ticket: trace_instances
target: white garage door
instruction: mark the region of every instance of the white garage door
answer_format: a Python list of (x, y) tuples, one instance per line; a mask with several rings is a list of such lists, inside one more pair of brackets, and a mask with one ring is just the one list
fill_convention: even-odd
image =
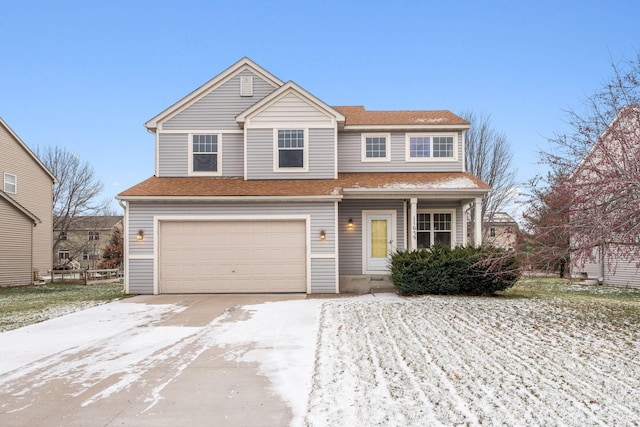
[(304, 221), (189, 221), (181, 222), (165, 221), (160, 223), (159, 262), (160, 293), (235, 293), (280, 292), (306, 292), (306, 227)]

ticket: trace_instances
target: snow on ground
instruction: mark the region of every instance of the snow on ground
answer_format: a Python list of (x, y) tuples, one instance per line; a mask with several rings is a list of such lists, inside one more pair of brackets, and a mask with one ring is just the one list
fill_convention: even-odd
[[(178, 305), (116, 302), (0, 334), (0, 393), (23, 394), (27, 400), (30, 390), (61, 378), (75, 385), (78, 395), (91, 389), (83, 407), (143, 381), (149, 410), (163, 398), (163, 389), (207, 349), (219, 345), (228, 361), (258, 363), (260, 372), (270, 378), (274, 390), (293, 410), (292, 426), (459, 425), (635, 425), (640, 419), (640, 334), (637, 324), (611, 323), (602, 307), (592, 306), (586, 312), (553, 300), (529, 299), (437, 297), (405, 298), (384, 294), (382, 298), (372, 296), (329, 300), (315, 299), (274, 302), (242, 307), (246, 314), (233, 322), (228, 313), (201, 327), (162, 326), (158, 321), (186, 309)], [(151, 380), (148, 374), (161, 365), (172, 375)]]

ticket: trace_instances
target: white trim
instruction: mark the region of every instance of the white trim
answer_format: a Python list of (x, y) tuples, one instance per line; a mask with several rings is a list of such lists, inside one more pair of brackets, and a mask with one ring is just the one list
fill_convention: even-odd
[[(222, 151), (223, 141), (222, 134), (210, 133), (189, 133), (187, 135), (188, 157), (188, 171), (187, 169), (188, 176), (222, 176)], [(202, 135), (207, 136), (207, 135), (216, 136), (217, 153), (215, 153), (217, 156), (216, 168), (217, 170), (213, 172), (193, 171), (193, 140), (192, 138), (197, 135), (200, 136)]]
[(418, 198), (410, 198), (411, 208), (411, 212), (410, 225), (411, 229), (410, 234), (411, 242), (410, 249), (413, 250), (417, 249), (417, 217), (418, 209), (417, 211)]
[(153, 218), (153, 283), (153, 294), (156, 295), (160, 293), (159, 276), (159, 248), (160, 244), (159, 235), (161, 222), (200, 221), (204, 222), (225, 221), (232, 221), (236, 222), (247, 221), (288, 221), (292, 220), (305, 221), (306, 235), (306, 293), (310, 295), (311, 291), (311, 215), (231, 215), (227, 214), (221, 215), (154, 215)]
[(130, 248), (129, 235), (129, 204), (120, 202), (120, 204), (124, 209), (123, 239), (124, 265), (124, 281), (125, 293), (128, 294), (130, 293), (130, 263), (131, 255), (129, 252)]
[(368, 215), (391, 215), (391, 234), (393, 238), (391, 245), (397, 247), (397, 214), (396, 210), (362, 210), (362, 231), (362, 274), (377, 275), (381, 274), (385, 275), (389, 274), (389, 271), (373, 271), (367, 270), (368, 253), (367, 249), (368, 243), (369, 228), (367, 219)]
[(336, 128), (335, 123), (327, 124), (319, 124), (316, 122), (310, 122), (306, 121), (294, 122), (291, 123), (282, 121), (266, 122), (261, 122), (254, 126), (248, 120), (244, 128), (249, 128), (253, 130), (258, 129), (270, 129), (274, 128), (287, 129), (301, 129), (305, 128), (320, 129), (332, 129)]
[(310, 256), (313, 259), (332, 259), (336, 258), (336, 255), (332, 253), (311, 253)]
[[(391, 133), (361, 133), (361, 162), (391, 162), (391, 151), (390, 147), (391, 143)], [(366, 138), (380, 138), (385, 137), (385, 151), (386, 155), (385, 157), (371, 158), (366, 157)]]
[(334, 129), (334, 179), (338, 179), (338, 130), (336, 126)]
[(442, 131), (455, 130), (464, 130), (469, 129), (470, 125), (346, 125), (343, 130), (347, 131), (352, 130), (369, 131), (400, 130), (408, 130), (414, 132), (419, 132), (424, 131), (428, 132), (442, 130)]
[[(4, 172), (3, 191), (8, 194), (17, 194), (18, 190), (17, 175), (12, 173), (6, 172)], [(13, 177), (13, 182), (11, 185), (15, 186), (14, 187), (14, 191), (7, 191), (7, 177)]]
[(466, 172), (466, 136), (467, 132), (468, 131), (464, 130), (461, 137), (462, 141), (461, 140), (462, 148), (461, 146), (462, 151), (461, 168), (461, 172)]
[(245, 128), (243, 130), (243, 170), (243, 176), (245, 181), (248, 180), (248, 134), (247, 136), (248, 130), (249, 129)]
[(152, 260), (154, 259), (154, 255), (152, 254), (132, 254), (128, 257), (131, 259), (146, 260)]
[(155, 172), (154, 176), (161, 176), (159, 173), (160, 169), (159, 150), (159, 143), (160, 137), (159, 133), (154, 133), (155, 145)]
[[(405, 134), (405, 162), (450, 162), (458, 160), (458, 141), (459, 133), (445, 132), (437, 133), (433, 132), (427, 133), (409, 132)], [(433, 137), (453, 137), (453, 157), (433, 157)], [(429, 157), (410, 157), (410, 139), (413, 137), (429, 137)]]
[[(456, 208), (437, 208), (419, 209), (417, 210), (417, 214), (423, 213), (427, 213), (431, 215), (430, 222), (431, 220), (431, 226), (429, 231), (430, 237), (430, 246), (434, 245), (434, 231), (445, 231), (443, 230), (436, 230), (432, 227), (433, 225), (433, 214), (451, 214), (451, 243), (450, 247), (455, 248), (458, 244), (456, 237), (457, 233), (456, 224)], [(416, 225), (416, 249), (417, 247), (417, 234), (420, 232), (417, 228), (417, 222)]]
[[(282, 127), (273, 129), (273, 173), (309, 173), (309, 128), (297, 127), (293, 127)], [(278, 133), (281, 130), (302, 130), (304, 139), (302, 148), (303, 152), (303, 167), (285, 167), (283, 168), (279, 166), (279, 158)]]
[(338, 294), (339, 292), (339, 236), (340, 232), (339, 228), (339, 202), (335, 201), (334, 204), (334, 222), (335, 238), (334, 242), (335, 260), (335, 293)]
[(181, 130), (171, 129), (169, 130), (164, 130), (156, 132), (158, 134), (242, 134), (244, 131), (241, 129), (187, 129)]

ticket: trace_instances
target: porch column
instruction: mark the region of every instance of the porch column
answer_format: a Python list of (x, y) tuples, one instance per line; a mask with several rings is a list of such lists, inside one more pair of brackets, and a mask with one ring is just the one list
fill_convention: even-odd
[(476, 198), (474, 208), (474, 244), (477, 248), (482, 245), (482, 198)]
[(413, 250), (417, 249), (417, 198), (410, 198), (410, 216), (411, 222), (410, 231), (411, 229), (410, 235), (409, 250)]

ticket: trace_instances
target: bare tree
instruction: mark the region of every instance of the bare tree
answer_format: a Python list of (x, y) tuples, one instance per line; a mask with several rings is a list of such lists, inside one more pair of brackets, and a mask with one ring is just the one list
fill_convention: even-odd
[(101, 214), (108, 209), (109, 201), (105, 198), (99, 198), (103, 188), (102, 182), (96, 177), (92, 167), (86, 162), (81, 161), (79, 157), (66, 149), (55, 146), (37, 150), (37, 155), (58, 180), (54, 187), (53, 196), (53, 229), (59, 232), (54, 234), (53, 245), (53, 254), (56, 254), (62, 235), (67, 232), (75, 219), (81, 216), (92, 216)]
[[(482, 214), (483, 222), (492, 217), (495, 213), (504, 209), (507, 203), (511, 202), (515, 196), (515, 171), (512, 166), (513, 156), (509, 142), (505, 134), (497, 131), (492, 127), (489, 115), (478, 115), (474, 112), (468, 111), (460, 113), (461, 117), (470, 122), (471, 126), (466, 135), (466, 150), (465, 154), (466, 170), (474, 175), (492, 187), (492, 191), (483, 198), (482, 205)], [(483, 238), (487, 236), (488, 230), (482, 225)]]
[(543, 161), (558, 173), (570, 173), (570, 179), (565, 180), (563, 192), (569, 195), (569, 220), (564, 224), (565, 232), (571, 236), (571, 257), (573, 263), (585, 262), (596, 257), (610, 256), (613, 263), (617, 259), (636, 260), (640, 253), (640, 54), (635, 59), (619, 65), (612, 63), (613, 75), (600, 89), (584, 100), (580, 110), (567, 110), (567, 122), (571, 130), (570, 134), (559, 134), (550, 139), (551, 149), (541, 153)]

